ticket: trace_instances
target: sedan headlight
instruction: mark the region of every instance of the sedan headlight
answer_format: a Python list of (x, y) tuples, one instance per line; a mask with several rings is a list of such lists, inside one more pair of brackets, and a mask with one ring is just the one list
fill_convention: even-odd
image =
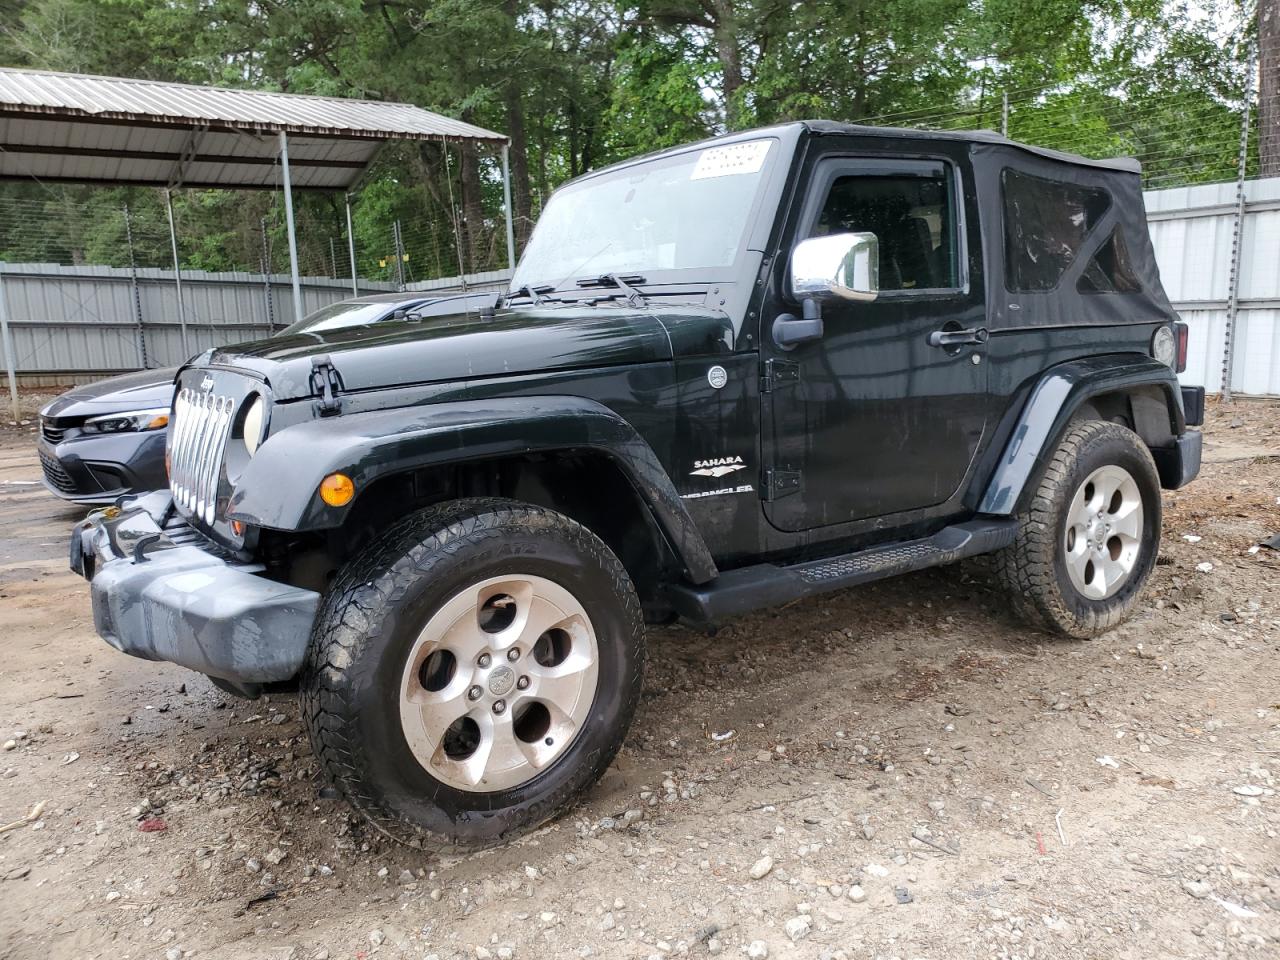
[(245, 412), (242, 423), (243, 442), (250, 457), (255, 454), (263, 439), (265, 420), (266, 405), (262, 395), (256, 395)]
[(87, 434), (109, 434), (158, 430), (165, 428), (169, 422), (169, 407), (132, 411), (103, 415), (88, 418), (83, 425), (83, 432)]

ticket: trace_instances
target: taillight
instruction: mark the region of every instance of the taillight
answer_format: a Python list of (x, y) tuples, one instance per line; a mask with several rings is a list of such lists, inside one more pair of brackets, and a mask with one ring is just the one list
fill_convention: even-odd
[(1182, 322), (1177, 322), (1173, 324), (1176, 341), (1176, 355), (1175, 372), (1181, 373), (1185, 371), (1187, 364), (1188, 356), (1189, 328), (1187, 324)]

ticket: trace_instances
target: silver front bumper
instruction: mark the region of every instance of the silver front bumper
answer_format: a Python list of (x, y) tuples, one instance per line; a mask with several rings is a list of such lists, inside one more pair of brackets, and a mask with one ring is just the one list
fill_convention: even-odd
[(136, 499), (122, 509), (110, 508), (93, 512), (74, 529), (70, 546), (70, 568), (90, 581), (96, 630), (111, 646), (132, 656), (178, 664), (208, 675), (244, 685), (290, 680), (301, 670), (321, 594), (261, 577), (262, 566), (220, 557), (211, 549), (174, 542), (163, 527), (171, 512), (171, 495), (165, 490)]

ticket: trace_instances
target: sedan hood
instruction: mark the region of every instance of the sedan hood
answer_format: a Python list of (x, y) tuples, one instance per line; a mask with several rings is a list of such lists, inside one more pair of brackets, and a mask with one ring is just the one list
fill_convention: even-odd
[(58, 397), (41, 410), (42, 417), (82, 417), (138, 410), (167, 407), (172, 399), (177, 368), (160, 368), (127, 374), (76, 387)]
[(266, 379), (278, 401), (311, 396), (310, 377), (313, 361), (325, 356), (338, 372), (344, 391), (350, 392), (413, 384), (462, 381), (556, 370), (656, 362), (687, 354), (718, 352), (731, 345), (732, 329), (724, 314), (700, 307), (672, 306), (637, 308), (577, 304), (518, 307), (485, 314), (472, 311), (417, 321), (386, 321), (371, 325), (257, 341), (207, 352), (194, 362), (201, 366), (227, 366), (250, 370)]

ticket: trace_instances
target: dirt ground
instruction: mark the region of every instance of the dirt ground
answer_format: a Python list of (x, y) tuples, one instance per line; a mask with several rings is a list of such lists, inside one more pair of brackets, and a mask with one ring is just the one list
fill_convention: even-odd
[[(1166, 498), (1163, 556), (1137, 614), (1129, 624), (1091, 643), (1058, 642), (1014, 622), (981, 562), (901, 578), (725, 623), (715, 636), (678, 627), (652, 630), (644, 701), (619, 760), (582, 806), (530, 837), (482, 855), (441, 861), (385, 842), (324, 792), (292, 697), (238, 702), (182, 668), (128, 659), (93, 634), (86, 586), (66, 570), (66, 532), (80, 514), (41, 489), (29, 426), (0, 434), (0, 740), (0, 823), (44, 805), (38, 820), (0, 834), (0, 955), (12, 958), (496, 958), (744, 956), (779, 958), (1128, 957), (1280, 957), (1280, 554), (1257, 543), (1280, 531), (1280, 402), (1244, 401), (1210, 410), (1208, 460), (1199, 482)], [(773, 869), (753, 880), (753, 866), (768, 856)]]

